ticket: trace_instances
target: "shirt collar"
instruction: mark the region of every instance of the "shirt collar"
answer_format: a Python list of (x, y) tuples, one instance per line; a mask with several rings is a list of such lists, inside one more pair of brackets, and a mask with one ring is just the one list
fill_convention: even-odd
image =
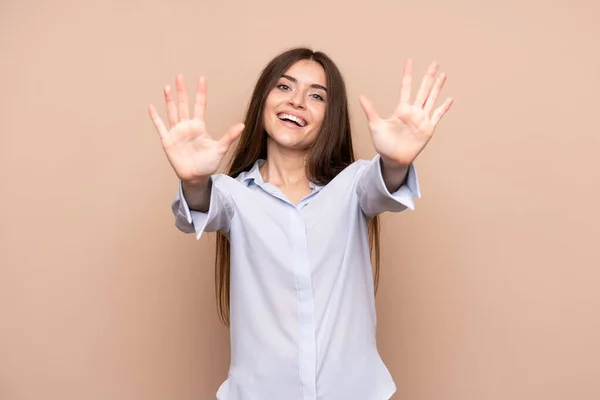
[[(258, 159), (254, 164), (250, 170), (246, 172), (242, 179), (245, 184), (248, 185), (253, 181), (258, 185), (261, 186), (265, 183), (260, 172), (259, 168), (265, 163), (265, 159)], [(314, 190), (321, 190), (322, 186), (317, 185), (309, 181), (309, 187)]]
[(263, 159), (258, 159), (254, 164), (250, 170), (246, 172), (242, 179), (245, 184), (249, 185), (251, 181), (255, 181), (255, 183), (259, 185), (263, 185), (264, 181), (260, 173), (259, 167), (264, 164), (265, 160)]

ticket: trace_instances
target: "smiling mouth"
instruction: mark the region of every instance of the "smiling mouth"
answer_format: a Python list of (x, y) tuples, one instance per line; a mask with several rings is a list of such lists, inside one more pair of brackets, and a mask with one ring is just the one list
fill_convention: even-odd
[(303, 119), (293, 115), (284, 113), (281, 113), (277, 115), (280, 120), (285, 121), (289, 121), (296, 124), (297, 126), (301, 127), (305, 127), (308, 123)]

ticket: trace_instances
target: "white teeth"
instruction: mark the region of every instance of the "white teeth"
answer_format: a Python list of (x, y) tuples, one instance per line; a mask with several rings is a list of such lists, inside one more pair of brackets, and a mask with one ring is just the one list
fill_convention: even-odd
[(293, 115), (282, 113), (278, 115), (279, 118), (283, 120), (285, 119), (293, 121), (297, 123), (302, 127), (306, 126), (307, 122), (302, 119)]

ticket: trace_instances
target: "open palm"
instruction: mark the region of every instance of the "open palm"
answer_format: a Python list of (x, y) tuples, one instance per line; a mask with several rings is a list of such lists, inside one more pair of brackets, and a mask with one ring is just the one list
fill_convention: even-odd
[(436, 126), (444, 115), (449, 109), (453, 101), (451, 98), (446, 99), (437, 109), (433, 109), (446, 78), (444, 72), (436, 78), (438, 64), (434, 62), (430, 65), (427, 73), (423, 79), (419, 90), (413, 103), (409, 102), (411, 94), (413, 60), (408, 60), (405, 65), (401, 88), (400, 101), (391, 116), (386, 119), (381, 118), (375, 110), (373, 105), (365, 96), (361, 96), (360, 102), (368, 121), (374, 147), (382, 157), (399, 165), (409, 165), (414, 161), (433, 136)]
[(170, 130), (167, 129), (158, 114), (154, 106), (150, 105), (148, 109), (151, 118), (159, 134), (163, 148), (168, 159), (180, 180), (192, 182), (207, 177), (217, 171), (223, 158), (230, 146), (243, 130), (244, 125), (240, 123), (233, 126), (219, 140), (215, 140), (207, 133), (205, 120), (206, 100), (206, 81), (202, 76), (198, 81), (193, 117), (189, 118), (189, 105), (183, 77), (179, 74), (176, 79), (177, 99), (178, 103), (176, 107), (170, 87), (166, 85), (164, 92), (168, 118), (170, 125)]

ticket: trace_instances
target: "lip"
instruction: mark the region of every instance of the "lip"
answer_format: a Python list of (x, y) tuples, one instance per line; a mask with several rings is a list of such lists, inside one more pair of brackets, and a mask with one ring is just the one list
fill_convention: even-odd
[[(277, 118), (280, 122), (286, 126), (292, 126), (296, 128), (304, 128), (308, 126), (309, 124), (308, 120), (306, 118), (299, 114), (294, 112), (283, 110), (285, 111), (280, 111), (275, 114)], [(289, 121), (281, 120), (279, 117), (280, 114), (287, 114), (303, 120), (306, 124), (305, 126), (299, 126), (294, 123)]]
[(305, 128), (297, 125), (293, 122), (285, 120), (280, 120), (278, 117), (278, 121), (285, 127), (289, 129), (300, 130)]

